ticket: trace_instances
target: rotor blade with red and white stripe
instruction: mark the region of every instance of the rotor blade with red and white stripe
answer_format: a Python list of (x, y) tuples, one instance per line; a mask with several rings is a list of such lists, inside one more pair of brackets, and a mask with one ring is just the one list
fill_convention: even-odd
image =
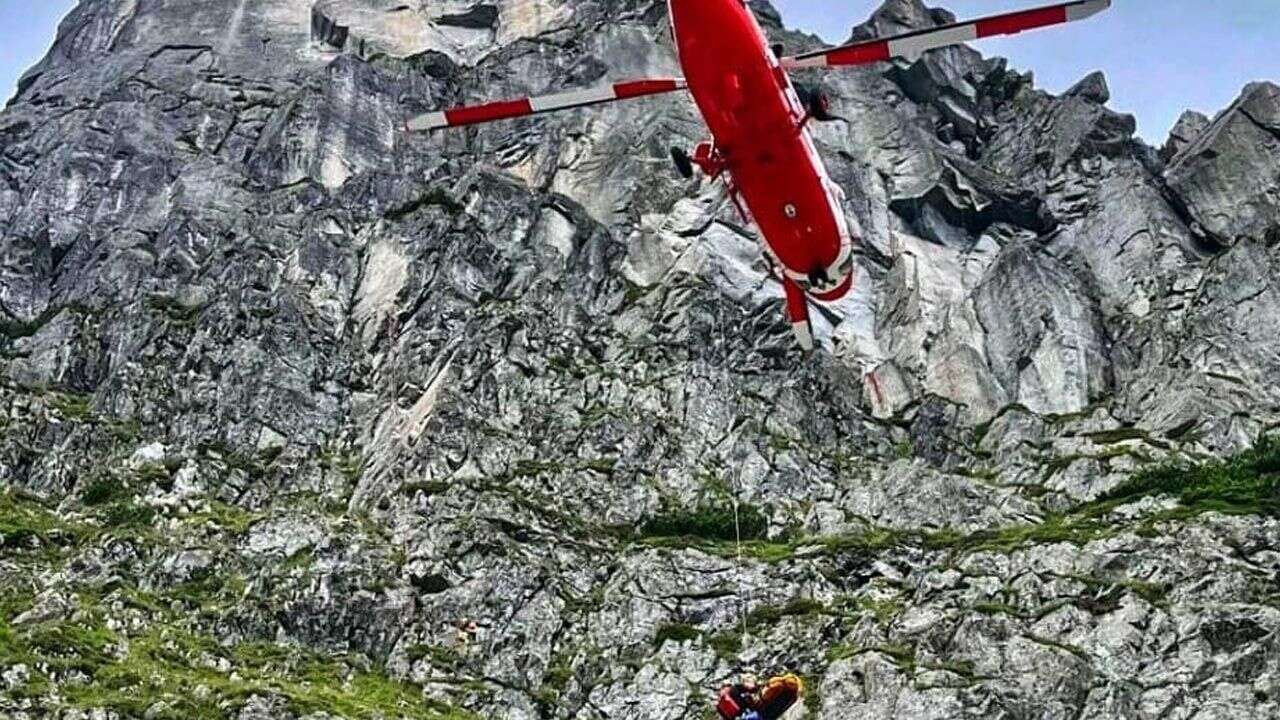
[(1111, 0), (1078, 0), (1078, 1), (1010, 13), (911, 32), (893, 37), (862, 42), (831, 49), (784, 58), (781, 63), (788, 69), (871, 64), (896, 58), (916, 60), (926, 51), (995, 36), (1016, 34), (1025, 31), (1087, 19), (1111, 7)]
[(443, 128), (469, 125), (589, 106), (610, 102), (673, 92), (688, 88), (685, 80), (678, 78), (638, 80), (538, 97), (524, 98), (475, 106), (461, 107), (422, 115), (412, 119), (406, 124), (409, 131), (429, 131)]

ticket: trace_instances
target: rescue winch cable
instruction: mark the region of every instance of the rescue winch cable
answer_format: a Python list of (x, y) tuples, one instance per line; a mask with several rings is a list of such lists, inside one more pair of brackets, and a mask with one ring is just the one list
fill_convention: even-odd
[[(738, 474), (734, 473), (732, 482), (736, 553), (736, 563), (740, 581), (745, 579), (743, 571), (744, 566), (739, 505), (739, 479)], [(741, 628), (740, 648), (746, 645), (749, 630), (748, 623), (748, 616), (751, 599), (751, 590), (748, 582), (739, 582), (739, 587), (743, 589), (744, 596), (740, 598), (738, 611), (740, 616)]]

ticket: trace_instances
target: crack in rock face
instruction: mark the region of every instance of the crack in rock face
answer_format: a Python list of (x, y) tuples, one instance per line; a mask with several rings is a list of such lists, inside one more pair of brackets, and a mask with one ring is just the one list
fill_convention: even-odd
[[(799, 353), (758, 240), (715, 184), (675, 173), (668, 150), (707, 139), (688, 98), (660, 97), (425, 136), (403, 132), (404, 120), (440, 107), (678, 73), (663, 1), (278, 0), (165, 3), (108, 0), (79, 3), (0, 117), (0, 716), (22, 720), (223, 717), (252, 720), (707, 718), (719, 686), (743, 670), (798, 672), (808, 687), (792, 718), (1227, 718), (1280, 716), (1278, 445), (1280, 300), (1280, 87), (1258, 82), (1216, 118), (1186, 114), (1161, 150), (1143, 144), (1099, 73), (1054, 97), (1005, 63), (966, 46), (820, 77), (841, 122), (814, 126), (815, 142), (859, 232), (855, 291), (815, 316), (816, 353)], [(858, 39), (950, 23), (956, 16), (914, 0), (889, 0), (851, 34)], [(818, 41), (784, 27), (775, 7), (752, 0), (769, 39), (799, 53)]]

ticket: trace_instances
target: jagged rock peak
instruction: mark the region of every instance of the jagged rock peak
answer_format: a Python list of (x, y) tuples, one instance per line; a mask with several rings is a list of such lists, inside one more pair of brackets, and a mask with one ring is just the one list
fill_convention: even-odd
[(783, 28), (783, 19), (781, 14), (776, 8), (770, 0), (750, 0), (750, 6), (752, 10), (761, 23), (766, 27), (779, 28)]
[(940, 8), (930, 8), (921, 0), (885, 0), (867, 21), (855, 27), (852, 36), (853, 41), (895, 34), (907, 31), (952, 23), (956, 21), (956, 15), (948, 10)]
[(1109, 87), (1104, 73), (1096, 70), (1085, 77), (1063, 94), (1068, 97), (1078, 97), (1102, 105), (1108, 103), (1111, 98)]
[(1212, 119), (1199, 111), (1189, 110), (1183, 113), (1171, 129), (1169, 135), (1160, 152), (1161, 159), (1167, 163), (1175, 157), (1186, 147), (1197, 139), (1212, 123)]
[(1237, 100), (1173, 158), (1166, 172), (1169, 185), (1203, 234), (1224, 247), (1245, 238), (1268, 238), (1280, 236), (1280, 193), (1276, 192), (1276, 168), (1280, 166), (1280, 86), (1270, 82), (1257, 82), (1247, 86)]

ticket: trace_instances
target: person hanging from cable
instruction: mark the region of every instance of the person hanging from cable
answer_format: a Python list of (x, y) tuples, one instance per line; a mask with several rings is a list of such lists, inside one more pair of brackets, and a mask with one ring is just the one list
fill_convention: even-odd
[(722, 687), (716, 709), (722, 720), (778, 720), (799, 700), (803, 692), (804, 685), (799, 676), (791, 673), (780, 674), (772, 678), (761, 688), (755, 675), (745, 672), (737, 684), (727, 684)]
[(748, 672), (742, 674), (739, 682), (735, 684), (725, 684), (721, 689), (716, 709), (723, 720), (759, 720), (760, 717), (756, 709), (759, 703), (759, 688), (756, 676), (752, 673)]

